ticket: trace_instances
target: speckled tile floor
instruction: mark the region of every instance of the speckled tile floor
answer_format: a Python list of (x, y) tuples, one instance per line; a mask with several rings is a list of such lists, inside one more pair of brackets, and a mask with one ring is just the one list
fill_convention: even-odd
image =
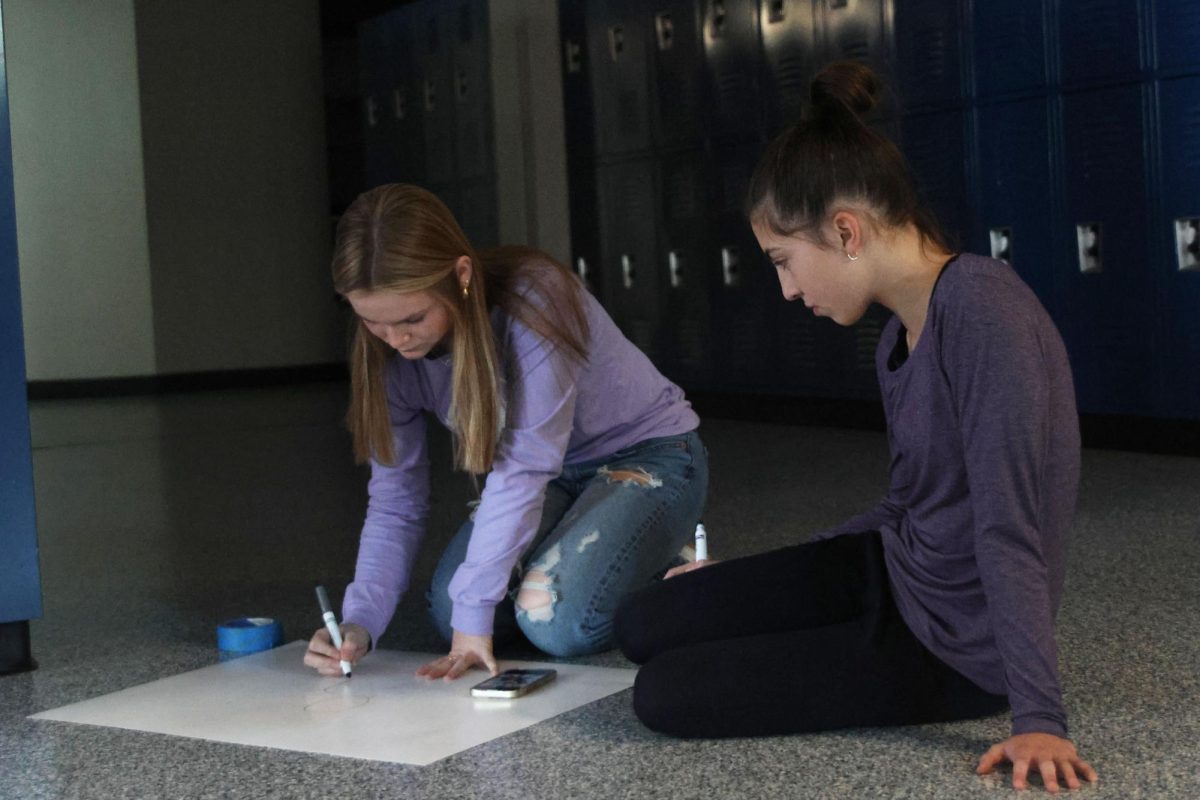
[[(0, 798), (460, 798), (950, 798), (1011, 796), (1004, 777), (975, 777), (973, 760), (1008, 729), (1003, 716), (976, 722), (757, 740), (679, 742), (647, 732), (633, 718), (627, 691), (424, 768), (384, 764), (25, 719), (29, 714), (206, 665), (217, 659), (214, 628), (221, 619), (248, 614), (277, 616), (291, 639), (306, 637), (314, 627), (313, 581), (340, 588), (351, 576), (366, 475), (351, 465), (341, 424), (342, 387), (324, 386), (109, 400), (39, 402), (31, 409), (46, 616), (31, 626), (38, 671), (0, 679)], [(1102, 777), (1079, 796), (1097, 798), (1200, 798), (1196, 746), (1200, 733), (1200, 460), (1088, 450), (1060, 635), (1062, 668), (1075, 740)], [(874, 502), (886, 470), (886, 441), (876, 433), (707, 420), (702, 430), (713, 457), (712, 491), (706, 519), (715, 556), (746, 555), (795, 541)], [(466, 481), (449, 473), (449, 443), (433, 447), (437, 474), (430, 540), (417, 567), (418, 584), (430, 574), (437, 551), (464, 512)], [(414, 650), (440, 647), (414, 593), (381, 645)], [(627, 665), (610, 653), (581, 661), (609, 666)]]

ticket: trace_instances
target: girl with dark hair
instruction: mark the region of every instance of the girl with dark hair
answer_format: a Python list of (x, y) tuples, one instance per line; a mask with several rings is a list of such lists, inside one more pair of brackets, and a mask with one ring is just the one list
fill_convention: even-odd
[(889, 490), (878, 506), (801, 545), (719, 564), (698, 561), (670, 571), (668, 580), (635, 593), (617, 613), (617, 640), (628, 657), (641, 664), (634, 695), (635, 712), (652, 729), (687, 737), (750, 736), (967, 719), (1012, 709), (1012, 737), (981, 757), (979, 772), (1012, 760), (1014, 786), (1022, 788), (1032, 767), (1051, 791), (1096, 776), (1070, 743), (1057, 668), (1054, 622), (1063, 589), (1067, 538), (1076, 502), (1081, 447), (1071, 373), (1062, 339), (1035, 295), (1004, 262), (953, 251), (920, 203), (904, 159), (892, 143), (862, 121), (881, 91), (880, 80), (864, 65), (834, 64), (813, 82), (811, 116), (773, 140), (754, 172), (748, 202), (750, 223), (780, 282), (784, 297), (844, 326), (858, 321), (873, 302), (895, 313), (883, 331), (876, 357), (892, 452)]
[(426, 521), (430, 491), (424, 414), (431, 413), (453, 433), (458, 467), (486, 477), (477, 508), (443, 552), (428, 597), (434, 624), (450, 643), (449, 654), (422, 667), (417, 674), (454, 679), (476, 665), (497, 672), (492, 643), (522, 633), (539, 649), (556, 656), (582, 655), (612, 647), (611, 619), (620, 598), (661, 572), (691, 538), (707, 493), (707, 455), (696, 431), (698, 419), (678, 387), (665, 379), (629, 341), (573, 275), (543, 252), (517, 246), (476, 253), (447, 208), (434, 195), (413, 185), (383, 185), (358, 197), (339, 221), (333, 265), (334, 287), (351, 304), (358, 319), (350, 359), (352, 390), (348, 419), (358, 460), (370, 462), (369, 502), (353, 581), (345, 594), (340, 652), (323, 629), (313, 635), (304, 662), (324, 674), (340, 674), (339, 660), (358, 661), (383, 634), (405, 589)]

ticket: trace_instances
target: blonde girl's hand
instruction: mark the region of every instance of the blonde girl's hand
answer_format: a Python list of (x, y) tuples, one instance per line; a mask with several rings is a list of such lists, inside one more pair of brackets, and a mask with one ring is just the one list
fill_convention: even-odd
[(430, 679), (443, 678), (447, 680), (455, 680), (477, 665), (486, 670), (493, 676), (498, 674), (498, 666), (492, 652), (493, 642), (492, 636), (469, 635), (454, 630), (449, 654), (426, 664), (417, 670), (416, 675)]
[(664, 574), (664, 580), (715, 564), (720, 562), (715, 559), (705, 559), (690, 562), (670, 569)]
[(1098, 776), (1095, 770), (1078, 756), (1076, 749), (1069, 740), (1051, 734), (1041, 733), (1018, 734), (990, 748), (981, 758), (976, 771), (980, 775), (990, 773), (995, 766), (1005, 761), (1011, 762), (1013, 766), (1012, 784), (1014, 789), (1022, 790), (1028, 788), (1027, 776), (1031, 767), (1039, 772), (1046, 790), (1052, 794), (1060, 791), (1059, 776), (1071, 790), (1080, 788), (1080, 776), (1091, 782), (1097, 781)]
[(303, 660), (304, 664), (317, 670), (322, 676), (342, 676), (340, 663), (343, 659), (354, 665), (369, 652), (371, 641), (370, 634), (362, 627), (353, 623), (343, 623), (340, 627), (342, 646), (340, 650), (334, 646), (327, 629), (323, 627), (316, 631), (310, 641)]

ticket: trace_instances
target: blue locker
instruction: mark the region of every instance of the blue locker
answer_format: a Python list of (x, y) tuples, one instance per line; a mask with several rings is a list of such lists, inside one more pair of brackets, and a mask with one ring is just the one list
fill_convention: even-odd
[(598, 0), (588, 6), (587, 34), (588, 42), (588, 55), (592, 69), (592, 87), (598, 156), (606, 156), (643, 152), (651, 147), (649, 56), (651, 15), (644, 12), (644, 6), (636, 0)]
[[(0, 58), (0, 627), (4, 628), (4, 647), (0, 652), (0, 669), (5, 672), (32, 668), (28, 650), (27, 621), (42, 616), (41, 589), (36, 528), (30, 430), (26, 398), (26, 376), (19, 281), (6, 66)], [(3, 27), (0, 21), (0, 39), (3, 35)]]
[(1200, 76), (1161, 82), (1158, 93), (1158, 128), (1161, 138), (1161, 190), (1156, 193), (1160, 201), (1152, 228), (1156, 243), (1155, 271), (1163, 300), (1164, 342), (1154, 353), (1154, 366), (1159, 376), (1159, 413), (1174, 417), (1200, 419)]
[(704, 65), (700, 31), (700, 11), (698, 0), (663, 0), (643, 12), (651, 17), (653, 65), (651, 103), (654, 145), (659, 148), (694, 146), (703, 140), (704, 131), (698, 121), (703, 113), (704, 96), (703, 91)]
[(708, 112), (701, 122), (710, 138), (724, 142), (747, 141), (761, 138), (763, 123), (762, 113), (760, 36), (758, 22), (758, 0), (704, 0), (703, 38), (709, 97), (706, 106)]
[(655, 160), (651, 157), (638, 158), (599, 166), (597, 179), (600, 207), (601, 280), (603, 284), (602, 302), (627, 337), (656, 363), (660, 357), (658, 336), (661, 317), (659, 272), (656, 268)]
[(1016, 93), (1038, 93), (1048, 85), (1045, 11), (1042, 0), (973, 0), (973, 13), (970, 21), (974, 56), (974, 88), (977, 96), (986, 97)]
[(963, 76), (962, 55), (963, 43), (961, 2), (941, 0), (904, 0), (895, 4), (894, 16), (896, 65), (896, 81), (902, 108), (909, 109), (932, 107), (955, 107), (961, 105), (963, 97)]
[(389, 14), (369, 19), (360, 24), (358, 33), (360, 82), (363, 98), (364, 176), (368, 187), (398, 181), (400, 169), (397, 126), (389, 108), (392, 88), (390, 59), (396, 48), (393, 15)]
[(1107, 81), (1137, 82), (1141, 77), (1141, 17), (1138, 0), (1059, 0), (1059, 45), (1062, 84), (1068, 87), (1092, 85)]
[(750, 175), (761, 153), (761, 144), (732, 146), (712, 152), (709, 167), (709, 231), (704, 269), (710, 276), (712, 291), (711, 311), (713, 323), (711, 328), (714, 388), (726, 390), (773, 390), (779, 382), (775, 353), (775, 321), (781, 298), (779, 285), (743, 213)]
[(901, 122), (903, 151), (913, 172), (920, 193), (925, 203), (935, 214), (943, 229), (953, 242), (966, 242), (969, 227), (967, 193), (967, 166), (965, 136), (966, 114), (961, 111), (948, 111), (906, 116)]
[(411, 20), (418, 45), (418, 58), (420, 77), (420, 99), (425, 147), (425, 181), (437, 185), (452, 183), (457, 177), (457, 167), (455, 113), (455, 82), (453, 54), (453, 27), (455, 7), (445, 5), (435, 0), (426, 0), (411, 7)]
[(601, 266), (600, 245), (599, 203), (597, 187), (597, 167), (590, 158), (576, 158), (568, 155), (569, 211), (571, 238), (571, 268), (583, 281), (586, 287), (598, 298), (604, 298), (604, 286)]
[(884, 0), (816, 0), (816, 14), (820, 38), (823, 62), (842, 60), (860, 61), (869, 65), (878, 73), (886, 76), (892, 74), (889, 51), (889, 33), (885, 16), (886, 4)]
[(977, 156), (979, 193), (975, 204), (978, 220), (970, 249), (1007, 261), (1034, 291), (1053, 316), (1057, 316), (1054, 276), (1056, 260), (1052, 242), (1053, 220), (1054, 166), (1051, 160), (1050, 107), (1044, 98), (1036, 98), (977, 108)]
[(702, 150), (691, 150), (661, 157), (657, 215), (660, 222), (657, 250), (657, 264), (665, 314), (660, 334), (662, 345), (661, 368), (668, 377), (688, 389), (706, 388), (711, 382), (711, 345), (710, 286), (712, 272), (703, 268), (708, 246), (708, 204), (707, 158)]
[(1159, 70), (1172, 73), (1195, 74), (1200, 71), (1200, 4), (1192, 0), (1150, 0), (1153, 13), (1153, 23), (1155, 64)]
[[(562, 71), (565, 137), (568, 159), (582, 159), (595, 155), (595, 122), (592, 115), (592, 74), (591, 61), (587, 46), (587, 25), (586, 0), (559, 0), (559, 26), (562, 51)], [(569, 174), (575, 176), (573, 169)]]
[(476, 249), (499, 246), (498, 196), (494, 179), (489, 179), (459, 181), (456, 187), (458, 209), (457, 218), (468, 239)]
[(812, 80), (819, 67), (820, 55), (817, 46), (816, 23), (812, 0), (763, 0), (760, 9), (760, 24), (765, 71), (764, 100), (768, 131), (773, 134), (798, 122), (809, 101)]
[(1150, 267), (1143, 145), (1143, 91), (1141, 86), (1120, 86), (1063, 97), (1063, 148), (1066, 189), (1065, 218), (1057, 229), (1061, 295), (1056, 304), (1075, 373), (1080, 410), (1098, 413), (1145, 414), (1152, 389), (1148, 367), (1156, 328)]
[(448, 9), (452, 42), (454, 121), (457, 179), (477, 181), (493, 178), (495, 169), (493, 151), (492, 118), (492, 95), (490, 83), (490, 51), (488, 29), (488, 0), (461, 0)]

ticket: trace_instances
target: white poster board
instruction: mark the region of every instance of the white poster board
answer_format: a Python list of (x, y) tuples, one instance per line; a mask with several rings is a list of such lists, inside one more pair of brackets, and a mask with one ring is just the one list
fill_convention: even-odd
[(478, 669), (456, 681), (428, 680), (413, 675), (418, 667), (438, 655), (377, 650), (357, 665), (351, 679), (321, 677), (301, 663), (306, 642), (292, 644), (33, 715), (33, 719), (53, 720), (129, 729), (224, 742), (417, 765), (425, 765), (628, 688), (633, 684), (635, 670), (563, 664), (502, 661), (499, 668), (550, 667), (559, 671), (556, 681), (523, 697), (509, 700), (472, 698), (469, 688), (488, 676)]

